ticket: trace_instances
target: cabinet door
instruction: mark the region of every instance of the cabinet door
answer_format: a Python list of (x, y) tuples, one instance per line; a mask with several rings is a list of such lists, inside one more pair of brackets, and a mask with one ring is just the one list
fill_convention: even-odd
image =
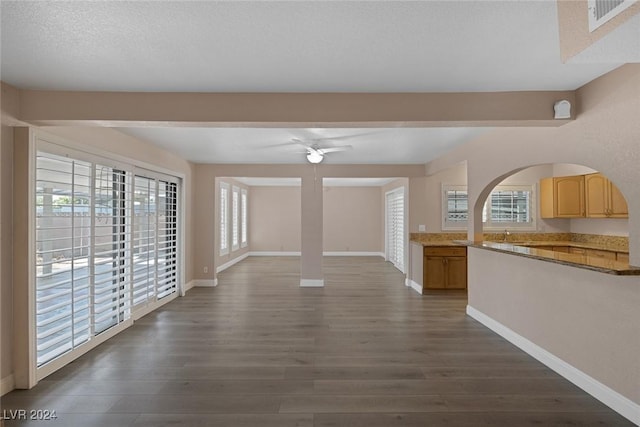
[(545, 178), (540, 180), (540, 212), (541, 218), (554, 218), (555, 213), (554, 204), (554, 186), (553, 177)]
[(562, 218), (584, 217), (584, 176), (571, 176), (554, 178), (554, 187), (555, 217)]
[(628, 208), (626, 200), (618, 188), (612, 183), (610, 183), (610, 197), (609, 195), (610, 203), (610, 217), (628, 218)]
[(446, 266), (444, 257), (436, 256), (428, 256), (424, 258), (424, 287), (427, 289), (445, 289), (446, 277), (445, 270)]
[(447, 277), (446, 283), (446, 287), (450, 289), (466, 289), (467, 285), (467, 261), (466, 257), (448, 257), (445, 261)]
[(607, 217), (609, 214), (609, 202), (608, 197), (610, 184), (608, 179), (599, 173), (585, 175), (585, 195), (586, 217), (599, 218)]

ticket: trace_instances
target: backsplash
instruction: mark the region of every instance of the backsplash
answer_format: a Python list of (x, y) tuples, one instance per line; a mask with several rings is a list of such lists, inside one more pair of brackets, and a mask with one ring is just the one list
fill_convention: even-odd
[(596, 235), (591, 234), (587, 234), (571, 233), (571, 241), (590, 244), (602, 245), (612, 249), (627, 252), (629, 247), (628, 241), (628, 237), (624, 236)]
[[(569, 233), (523, 233), (511, 232), (507, 237), (507, 242), (544, 241), (555, 242), (553, 241), (564, 242), (571, 241), (604, 246), (613, 250), (628, 251), (628, 237), (622, 236), (596, 235), (591, 234)], [(459, 233), (410, 233), (410, 240), (420, 242), (448, 241), (453, 240), (467, 240), (467, 233), (463, 232)], [(484, 241), (495, 241), (499, 242), (504, 241), (504, 233), (484, 233)]]

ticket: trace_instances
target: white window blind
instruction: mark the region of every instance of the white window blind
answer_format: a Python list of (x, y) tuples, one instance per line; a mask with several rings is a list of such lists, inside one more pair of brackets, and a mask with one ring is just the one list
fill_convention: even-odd
[(155, 273), (156, 243), (156, 180), (140, 176), (134, 176), (134, 204), (133, 229), (133, 251), (132, 255), (133, 277), (133, 300), (134, 310), (140, 306), (145, 305), (155, 298), (155, 284), (156, 280)]
[(233, 185), (232, 192), (232, 234), (232, 250), (238, 250), (239, 248), (239, 188), (234, 186)]
[(246, 189), (242, 189), (241, 192), (241, 247), (246, 247), (248, 243), (248, 232), (247, 228), (248, 226), (247, 222), (248, 208), (248, 197)]
[(404, 225), (405, 219), (404, 204), (404, 188), (398, 189), (386, 194), (386, 212), (387, 244), (386, 250), (387, 260), (393, 263), (400, 271), (404, 272), (404, 260), (405, 232)]
[(229, 185), (221, 181), (220, 185), (220, 189), (219, 193), (220, 197), (220, 201), (219, 205), (220, 209), (219, 217), (220, 223), (220, 234), (219, 238), (220, 242), (220, 254), (224, 255), (229, 253), (229, 248), (228, 231), (229, 227), (228, 222), (228, 213)]
[(105, 166), (96, 165), (96, 170), (94, 189), (94, 239), (93, 262), (95, 332), (100, 333), (129, 317), (131, 308), (129, 295), (130, 289), (129, 283), (130, 265), (129, 255), (131, 238), (131, 228), (129, 224), (131, 209), (127, 199), (128, 184), (126, 172)]
[(177, 234), (177, 184), (160, 180), (158, 184), (158, 243), (157, 266), (157, 296), (159, 300), (177, 291), (177, 251), (178, 247)]

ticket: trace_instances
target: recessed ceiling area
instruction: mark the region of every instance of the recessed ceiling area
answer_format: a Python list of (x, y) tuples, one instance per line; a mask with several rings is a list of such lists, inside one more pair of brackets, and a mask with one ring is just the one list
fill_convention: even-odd
[(216, 128), (164, 127), (162, 128), (117, 128), (122, 132), (154, 144), (195, 163), (231, 163), (294, 164), (307, 163), (304, 146), (294, 143), (293, 138), (305, 141), (319, 139), (322, 147), (351, 146), (350, 150), (330, 153), (326, 154), (322, 164), (422, 164), (436, 158), (451, 149), (489, 130), (490, 128), (334, 128), (287, 129), (275, 128)]

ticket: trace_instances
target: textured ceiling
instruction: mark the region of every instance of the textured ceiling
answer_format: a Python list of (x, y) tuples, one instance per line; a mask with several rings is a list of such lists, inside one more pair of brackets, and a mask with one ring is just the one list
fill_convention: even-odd
[(137, 91), (204, 91), (401, 92), (553, 90), (574, 89), (613, 68), (616, 64), (567, 65), (560, 62), (556, 6), (553, 0), (537, 1), (455, 1), (391, 2), (309, 1), (305, 2), (121, 1), (18, 1), (2, 1), (2, 80), (20, 87), (47, 89)]
[[(529, 1), (385, 1), (361, 2), (339, 1), (274, 2), (166, 1), (6, 1), (1, 1), (1, 79), (20, 88), (60, 90), (105, 91), (284, 92), (450, 92), (477, 91), (573, 90), (616, 67), (620, 64), (561, 64), (555, 0)], [(305, 163), (300, 151), (283, 145), (293, 137), (318, 134), (332, 138), (363, 132), (359, 129), (269, 129), (157, 128), (150, 127), (120, 129), (198, 163)], [(352, 151), (329, 154), (326, 163), (425, 163), (477, 135), (482, 130), (469, 128), (412, 129), (392, 128), (340, 141), (354, 146)]]

